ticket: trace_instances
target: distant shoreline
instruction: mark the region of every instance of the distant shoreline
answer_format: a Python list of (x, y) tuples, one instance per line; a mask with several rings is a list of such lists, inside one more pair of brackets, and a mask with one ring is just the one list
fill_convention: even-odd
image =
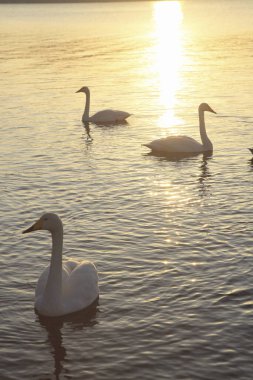
[[(42, 3), (48, 4), (67, 3), (97, 3), (116, 2), (131, 2), (146, 1), (150, 1), (148, 0), (0, 0), (0, 4), (44, 4)], [(151, 0), (154, 1), (156, 0)]]

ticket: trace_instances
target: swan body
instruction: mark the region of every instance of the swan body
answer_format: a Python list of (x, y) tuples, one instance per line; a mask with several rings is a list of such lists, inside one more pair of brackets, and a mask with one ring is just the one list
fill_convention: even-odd
[(94, 265), (90, 262), (79, 262), (72, 260), (62, 263), (63, 233), (63, 227), (60, 219), (56, 214), (48, 213), (42, 216), (37, 222), (23, 232), (26, 233), (38, 230), (48, 230), (52, 236), (52, 251), (50, 264), (42, 273), (38, 280), (35, 292), (35, 308), (39, 314), (46, 316), (61, 316), (82, 310), (92, 304), (99, 296), (97, 271)]
[(199, 114), (199, 127), (202, 144), (190, 137), (186, 136), (171, 136), (155, 140), (147, 144), (143, 144), (156, 153), (170, 154), (177, 153), (194, 153), (209, 152), (213, 151), (213, 146), (207, 135), (205, 127), (204, 112), (207, 111), (214, 113), (216, 113), (207, 103), (201, 103), (198, 110)]
[(101, 123), (115, 123), (125, 121), (130, 115), (132, 115), (127, 112), (123, 111), (109, 109), (103, 110), (96, 113), (92, 116), (89, 116), (90, 106), (90, 91), (88, 87), (83, 87), (77, 91), (77, 93), (81, 92), (85, 93), (86, 97), (86, 100), (84, 112), (82, 118), (83, 123), (88, 122), (92, 122), (96, 124)]

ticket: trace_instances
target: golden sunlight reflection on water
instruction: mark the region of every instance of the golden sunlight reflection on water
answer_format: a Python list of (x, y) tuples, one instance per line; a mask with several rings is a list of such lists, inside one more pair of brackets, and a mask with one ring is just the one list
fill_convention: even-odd
[[(1, 131), (2, 199), (1, 276), (1, 302), (3, 314), (0, 337), (1, 351), (1, 378), (17, 380), (34, 378), (113, 379), (135, 380), (192, 378), (251, 379), (253, 347), (250, 337), (253, 313), (251, 277), (252, 249), (251, 213), (253, 170), (251, 155), (247, 148), (252, 146), (252, 89), (253, 85), (252, 66), (253, 2), (236, 0), (120, 2), (25, 5), (0, 5), (0, 12), (2, 88)], [(101, 296), (96, 314), (56, 325), (44, 325), (34, 313), (33, 302), (38, 276), (49, 262), (50, 240), (45, 234), (23, 239), (21, 233), (28, 221), (46, 211), (57, 212), (62, 218), (65, 228), (64, 251), (66, 259), (91, 260), (98, 269)], [(213, 157), (196, 156), (179, 159), (152, 156), (142, 144), (164, 136), (181, 133), (199, 140), (197, 107), (203, 101), (208, 103), (218, 112), (217, 116), (206, 115), (207, 132), (214, 144)], [(133, 113), (127, 124), (104, 127), (91, 124), (84, 130), (81, 120), (85, 98), (74, 94), (84, 84), (91, 88), (91, 113), (113, 107)]]
[[(174, 108), (176, 100), (176, 96), (177, 92), (180, 88), (182, 79), (180, 75), (180, 71), (183, 61), (182, 31), (181, 26), (183, 18), (183, 14), (179, 0), (167, 2), (162, 2), (154, 3), (153, 13), (155, 25), (155, 33), (156, 44), (154, 47), (154, 62), (153, 69), (159, 79), (160, 100), (161, 104), (167, 107), (165, 113), (161, 115), (159, 123), (162, 127), (166, 127), (180, 124), (180, 120), (174, 115)], [(172, 132), (176, 132), (175, 128)]]

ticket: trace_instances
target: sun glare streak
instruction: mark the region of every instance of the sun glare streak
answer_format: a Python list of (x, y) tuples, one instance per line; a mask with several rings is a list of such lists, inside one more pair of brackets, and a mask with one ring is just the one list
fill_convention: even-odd
[(176, 93), (180, 86), (180, 70), (183, 60), (182, 35), (181, 25), (183, 17), (180, 1), (170, 1), (168, 2), (159, 2), (154, 4), (154, 14), (156, 44), (154, 48), (154, 56), (155, 60), (153, 68), (159, 78), (160, 94), (160, 102), (167, 107), (166, 114), (162, 116), (161, 123), (168, 126), (168, 120), (170, 124), (180, 124), (179, 120), (176, 119), (174, 115), (174, 107), (176, 99)]

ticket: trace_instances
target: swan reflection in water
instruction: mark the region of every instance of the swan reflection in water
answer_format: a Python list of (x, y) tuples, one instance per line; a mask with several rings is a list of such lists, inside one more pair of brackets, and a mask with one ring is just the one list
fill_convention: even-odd
[(199, 191), (199, 195), (203, 197), (209, 195), (210, 185), (211, 184), (207, 185), (207, 181), (211, 176), (210, 169), (209, 171), (208, 161), (212, 159), (213, 151), (201, 153), (171, 153), (166, 155), (151, 151), (151, 152), (143, 154), (146, 156), (151, 156), (155, 157), (160, 161), (188, 163), (190, 159), (194, 159), (194, 162), (198, 162), (196, 160), (197, 156), (202, 155), (202, 159), (200, 165), (200, 174), (198, 177)]
[(86, 135), (86, 143), (90, 143), (94, 140), (93, 139), (90, 133), (90, 127), (89, 122), (85, 122), (84, 125), (84, 126), (86, 133), (87, 137)]
[[(76, 331), (91, 328), (98, 323), (96, 319), (96, 314), (98, 310), (98, 300), (96, 300), (90, 307), (78, 312), (64, 316), (60, 317), (45, 317), (37, 314), (37, 320), (43, 328), (45, 328), (48, 334), (48, 341), (51, 346), (51, 353), (53, 358), (54, 364), (53, 374), (55, 380), (60, 380), (61, 374), (65, 374), (67, 377), (72, 378), (67, 368), (64, 368), (64, 363), (67, 359), (67, 347), (64, 346), (63, 338), (64, 338), (62, 330), (65, 325)], [(51, 373), (49, 374), (50, 378), (51, 378)]]
[(250, 167), (250, 171), (253, 171), (253, 158), (249, 159), (248, 162)]
[(212, 177), (211, 176), (210, 170), (208, 165), (208, 161), (211, 160), (212, 156), (210, 155), (203, 154), (202, 161), (200, 167), (200, 175), (198, 179), (199, 185), (199, 195), (203, 197), (206, 196), (210, 195), (210, 188), (211, 186), (209, 182), (208, 184), (208, 179)]
[[(249, 160), (249, 164), (251, 168), (252, 171), (253, 169), (253, 157)], [(253, 154), (253, 148), (248, 148), (251, 153)]]
[[(85, 131), (86, 136), (85, 137), (85, 143), (88, 144), (92, 143), (93, 142), (93, 138), (91, 134), (90, 123), (88, 122), (83, 122), (83, 124)], [(109, 128), (114, 128), (117, 126), (128, 125), (128, 122), (124, 120), (119, 123), (111, 123), (106, 125), (100, 124), (97, 125), (97, 127), (101, 127), (101, 128), (105, 127), (108, 131)]]

